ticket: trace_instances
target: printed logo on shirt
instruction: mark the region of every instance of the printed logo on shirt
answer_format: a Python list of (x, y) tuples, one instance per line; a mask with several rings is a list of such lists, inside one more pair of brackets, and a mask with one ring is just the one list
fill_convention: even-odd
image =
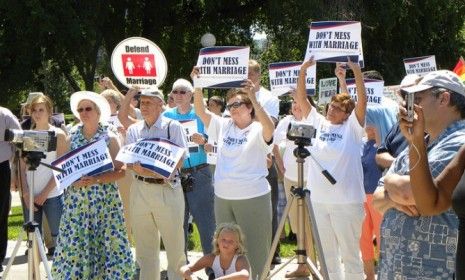
[(343, 137), (341, 134), (335, 133), (325, 132), (327, 133), (321, 133), (319, 138), (320, 138), (321, 141), (326, 142), (332, 142), (341, 141)]
[(223, 141), (225, 145), (230, 146), (239, 146), (245, 143), (247, 143), (247, 139), (246, 137), (242, 138), (233, 138), (228, 136), (228, 137), (223, 138)]

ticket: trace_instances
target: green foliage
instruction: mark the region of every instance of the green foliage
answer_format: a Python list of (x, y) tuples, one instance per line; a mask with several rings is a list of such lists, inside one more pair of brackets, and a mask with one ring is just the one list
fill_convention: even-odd
[[(168, 76), (162, 89), (168, 90), (174, 80), (181, 77), (188, 79), (192, 66), (196, 64), (202, 34), (209, 32), (214, 33), (218, 45), (251, 45), (253, 57), (258, 59), (265, 71), (269, 63), (281, 61), (301, 61), (304, 57), (308, 35), (308, 25), (311, 21), (330, 20), (358, 20), (362, 22), (362, 32), (366, 70), (377, 69), (383, 74), (388, 85), (398, 83), (404, 73), (402, 58), (435, 54), (439, 68), (452, 68), (460, 55), (465, 51), (464, 25), (465, 19), (465, 2), (461, 0), (394, 0), (390, 1), (376, 0), (369, 1), (313, 0), (304, 1), (296, 0), (283, 1), (273, 0), (194, 0), (180, 1), (158, 0), (113, 0), (103, 1), (37, 0), (9, 1), (3, 0), (0, 6), (0, 90), (0, 103), (16, 111), (29, 91), (43, 91), (52, 96), (60, 109), (68, 112), (67, 99), (73, 91), (94, 89), (94, 74), (104, 74), (115, 80), (110, 69), (110, 59), (113, 48), (126, 37), (142, 36), (158, 43), (168, 60)], [(263, 51), (253, 44), (251, 26), (267, 33), (268, 43)], [(333, 76), (333, 64), (318, 64), (318, 78)], [(263, 75), (264, 86), (268, 84), (268, 77)]]

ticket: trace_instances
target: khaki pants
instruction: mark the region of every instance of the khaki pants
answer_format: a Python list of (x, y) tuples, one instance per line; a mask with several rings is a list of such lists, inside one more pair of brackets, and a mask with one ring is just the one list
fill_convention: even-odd
[(132, 241), (132, 233), (130, 225), (131, 224), (130, 219), (130, 188), (132, 183), (133, 177), (133, 172), (131, 172), (127, 171), (124, 177), (118, 180), (117, 181), (118, 188), (123, 206), (123, 210), (125, 222), (126, 227), (128, 235), (128, 239), (131, 244)]
[[(304, 208), (304, 224), (305, 242), (304, 242), (308, 257), (315, 263), (315, 252), (313, 243), (313, 239), (308, 211), (306, 205)], [(298, 223), (297, 216), (297, 198), (294, 198), (293, 203), (290, 209), (289, 213), (289, 217), (291, 228), (293, 233), (298, 234), (297, 227)], [(297, 186), (297, 182), (284, 178), (284, 185), (286, 196), (287, 201), (289, 202), (291, 198), (291, 186)]]
[(166, 250), (168, 262), (168, 276), (170, 280), (181, 280), (182, 278), (178, 271), (180, 267), (186, 263), (186, 258), (184, 252), (184, 240), (183, 221), (185, 204), (182, 190), (180, 187), (173, 189), (168, 184), (162, 185), (146, 183), (133, 178), (130, 196), (131, 211), (130, 212), (132, 229), (136, 245), (136, 258), (140, 268), (140, 280), (160, 280), (160, 261), (159, 257), (160, 249), (160, 235), (163, 240), (163, 243)]

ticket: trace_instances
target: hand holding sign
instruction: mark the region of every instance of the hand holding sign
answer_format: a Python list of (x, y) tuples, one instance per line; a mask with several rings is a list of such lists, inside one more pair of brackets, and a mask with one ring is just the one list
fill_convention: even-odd
[(98, 179), (96, 177), (92, 176), (83, 176), (77, 181), (73, 183), (73, 186), (76, 187), (81, 187), (79, 188), (91, 186), (99, 183)]
[(340, 62), (336, 63), (335, 73), (336, 77), (340, 80), (345, 80), (346, 76), (346, 68), (345, 68), (343, 63), (338, 63)]
[(302, 73), (302, 71), (305, 71), (310, 67), (316, 64), (315, 59), (314, 61), (314, 56), (311, 56), (308, 60), (303, 63), (301, 67), (301, 72), (299, 73)]
[(139, 161), (135, 162), (135, 163), (128, 165), (131, 168), (138, 174), (144, 177), (150, 177), (158, 179), (164, 179), (166, 178), (156, 172), (142, 166)]

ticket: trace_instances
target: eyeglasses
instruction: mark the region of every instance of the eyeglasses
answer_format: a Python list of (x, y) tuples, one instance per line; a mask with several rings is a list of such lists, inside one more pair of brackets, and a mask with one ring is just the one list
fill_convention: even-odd
[(91, 107), (85, 107), (81, 108), (78, 108), (77, 111), (78, 113), (82, 113), (84, 111), (89, 112), (93, 110), (93, 108)]
[(330, 109), (335, 111), (340, 112), (346, 113), (346, 111), (340, 107), (335, 105), (332, 103), (330, 103), (329, 107)]
[(173, 90), (172, 93), (175, 94), (179, 94), (184, 95), (188, 92), (184, 90), (177, 91), (179, 90)]
[(227, 104), (226, 107), (229, 111), (232, 108), (236, 108), (236, 109), (240, 107), (243, 103), (244, 104), (246, 103), (242, 101), (237, 101), (230, 104)]

